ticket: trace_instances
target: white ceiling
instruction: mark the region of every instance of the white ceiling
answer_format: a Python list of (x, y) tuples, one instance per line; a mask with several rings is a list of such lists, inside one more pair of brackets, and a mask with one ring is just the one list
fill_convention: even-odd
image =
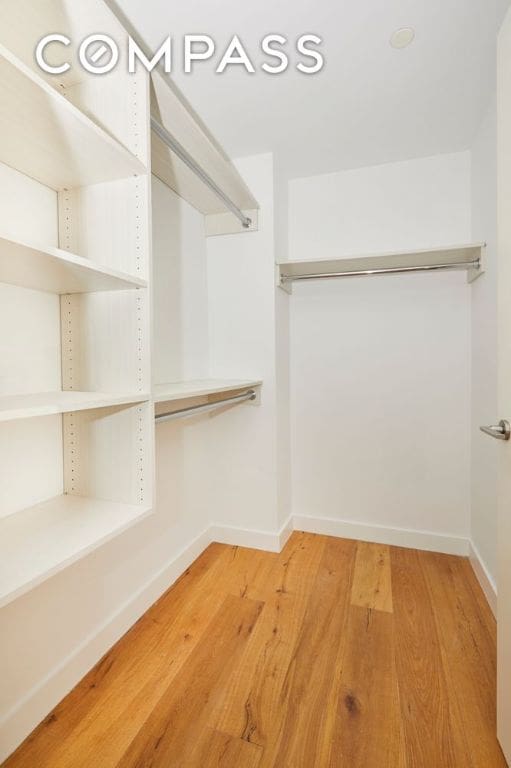
[[(282, 172), (289, 178), (464, 149), (470, 145), (494, 89), (496, 33), (510, 0), (279, 0), (244, 2), (237, 0), (116, 0), (118, 5), (148, 44), (155, 50), (169, 33), (175, 41), (174, 81), (232, 158), (273, 150)], [(308, 77), (291, 68), (285, 73), (274, 77), (259, 70), (251, 76), (239, 67), (218, 76), (211, 62), (197, 64), (192, 75), (184, 75), (180, 64), (181, 38), (186, 33), (205, 33), (215, 38), (219, 57), (233, 34), (239, 35), (255, 62), (261, 64), (260, 41), (267, 33), (281, 33), (291, 40), (306, 32), (322, 36), (326, 65), (321, 73)], [(415, 42), (403, 51), (391, 48), (388, 40), (394, 29), (407, 25), (416, 28)]]

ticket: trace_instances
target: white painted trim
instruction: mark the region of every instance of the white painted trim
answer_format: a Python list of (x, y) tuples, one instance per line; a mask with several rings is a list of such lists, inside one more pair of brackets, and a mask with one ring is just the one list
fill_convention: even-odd
[(108, 618), (93, 635), (89, 636), (36, 686), (29, 691), (0, 721), (0, 763), (8, 757), (29, 734), (106, 653), (133, 625), (151, 606), (186, 570), (211, 542), (210, 529), (206, 529), (167, 563), (150, 581), (145, 584), (113, 615)]
[(211, 540), (219, 543), (256, 549), (274, 552), (280, 552), (281, 548), (280, 538), (283, 532), (275, 532), (221, 525), (219, 524), (213, 524), (210, 529), (210, 534)]
[(330, 518), (324, 518), (295, 515), (293, 519), (294, 530), (298, 530), (343, 538), (354, 539), (428, 551), (467, 556), (469, 552), (469, 538), (453, 536), (433, 532), (374, 525)]
[(497, 617), (497, 586), (478, 550), (473, 541), (470, 541), (469, 559), (477, 579), (492, 611), (495, 617)]
[(294, 516), (290, 515), (283, 525), (278, 535), (279, 539), (279, 551), (283, 551), (282, 550), (289, 539), (294, 529), (293, 524), (293, 517)]

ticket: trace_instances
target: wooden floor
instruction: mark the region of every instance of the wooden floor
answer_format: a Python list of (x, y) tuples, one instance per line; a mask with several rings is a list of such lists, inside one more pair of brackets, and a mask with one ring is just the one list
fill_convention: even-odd
[(294, 532), (281, 555), (214, 544), (106, 656), (5, 763), (9, 768), (206, 768), (219, 766), (231, 768), (490, 768), (506, 766), (495, 737), (495, 623), (466, 559)]

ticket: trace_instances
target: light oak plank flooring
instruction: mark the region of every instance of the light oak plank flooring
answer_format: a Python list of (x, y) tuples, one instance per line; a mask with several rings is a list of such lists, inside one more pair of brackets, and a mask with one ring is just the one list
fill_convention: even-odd
[(349, 768), (506, 768), (495, 734), (496, 625), (467, 559), (295, 532), (280, 555), (213, 543), (170, 590), (137, 623), (59, 705), (4, 764), (5, 768)]

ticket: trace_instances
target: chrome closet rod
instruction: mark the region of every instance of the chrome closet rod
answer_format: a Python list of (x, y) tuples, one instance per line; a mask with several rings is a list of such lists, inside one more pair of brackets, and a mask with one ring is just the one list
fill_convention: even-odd
[(282, 282), (291, 282), (303, 280), (314, 280), (355, 276), (387, 274), (394, 274), (414, 272), (442, 270), (452, 270), (472, 268), (478, 269), (480, 266), (480, 258), (469, 262), (455, 263), (450, 263), (431, 265), (424, 265), (404, 267), (386, 267), (363, 270), (349, 271), (341, 271), (333, 273), (314, 273), (302, 275), (288, 276), (282, 276)]
[(203, 183), (211, 189), (211, 190), (240, 221), (243, 227), (247, 229), (251, 226), (252, 220), (244, 214), (242, 210), (223, 192), (213, 180), (195, 161), (187, 151), (155, 118), (151, 116), (151, 128), (158, 136), (182, 161)]
[(191, 406), (174, 411), (159, 414), (155, 416), (155, 421), (166, 421), (178, 418), (184, 415), (205, 411), (227, 404), (241, 402), (247, 400), (252, 400), (256, 399), (256, 392), (252, 389), (244, 393), (217, 401), (194, 406)]

